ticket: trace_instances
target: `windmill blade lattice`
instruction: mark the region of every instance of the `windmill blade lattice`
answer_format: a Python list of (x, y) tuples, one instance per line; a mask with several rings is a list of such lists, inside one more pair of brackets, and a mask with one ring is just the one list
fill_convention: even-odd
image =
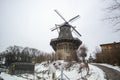
[[(59, 25), (55, 24), (56, 27), (52, 28), (51, 32), (52, 31), (53, 31), (57, 29), (58, 31), (58, 27), (59, 28), (66, 24), (69, 25), (69, 22), (72, 22), (80, 17), (79, 15), (76, 16), (72, 18), (68, 21), (66, 21), (66, 20), (57, 10), (53, 10), (65, 21), (63, 24)], [(79, 35), (80, 36), (82, 35), (74, 28), (76, 27), (74, 27), (70, 25), (70, 26), (73, 30), (73, 31)]]
[(80, 36), (82, 35), (73, 27), (72, 27), (75, 32)]
[(63, 16), (56, 10), (53, 10), (66, 22), (67, 22)]
[(61, 26), (56, 24), (55, 23), (55, 27), (54, 27), (50, 30), (53, 31), (59, 28)]
[(71, 22), (79, 18), (81, 16), (78, 15), (74, 17), (67, 22)]

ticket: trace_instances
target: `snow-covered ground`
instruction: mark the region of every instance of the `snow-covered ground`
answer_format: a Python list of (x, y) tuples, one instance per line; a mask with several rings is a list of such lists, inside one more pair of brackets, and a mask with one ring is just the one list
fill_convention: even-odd
[[(65, 69), (65, 66), (68, 64), (64, 62), (64, 63), (60, 61), (59, 61), (58, 60), (56, 64), (57, 66), (59, 62), (60, 62), (64, 65), (63, 69), (64, 67), (63, 73), (66, 74), (62, 76), (65, 78), (66, 78), (66, 80), (67, 80), (67, 77), (71, 80), (82, 80), (82, 78), (87, 78), (89, 80), (106, 80), (105, 77), (105, 76), (104, 72), (100, 69), (92, 65), (89, 65), (90, 69), (90, 71), (88, 75), (85, 74), (87, 74), (86, 70), (82, 70), (84, 71), (82, 73), (78, 73), (79, 71), (80, 64), (76, 63), (72, 63), (74, 64), (69, 67), (71, 68)], [(49, 65), (48, 67), (46, 63), (43, 63), (36, 66), (36, 72), (41, 72), (41, 71), (45, 72), (45, 71), (49, 70)], [(42, 72), (41, 74), (37, 74), (42, 77), (43, 77), (43, 76), (47, 78), (45, 79), (51, 80), (49, 79), (53, 76), (50, 76), (53, 74), (49, 74), (49, 77), (47, 73), (43, 75)], [(61, 78), (59, 76), (61, 75), (61, 71), (62, 70), (58, 69), (56, 71), (56, 77), (59, 78), (57, 77)]]
[(6, 73), (2, 72), (0, 76), (2, 78), (5, 80), (28, 80), (23, 78), (22, 77), (18, 77), (15, 75), (10, 75)]
[(6, 73), (2, 72), (0, 76), (1, 77), (5, 80), (42, 80), (44, 78), (46, 80), (52, 80), (52, 74), (54, 71), (57, 79), (61, 78), (61, 70), (63, 70), (63, 76), (64, 80), (83, 80), (83, 78), (85, 79), (86, 77), (86, 80), (106, 80), (105, 77), (105, 73), (100, 69), (95, 66), (89, 64), (90, 70), (87, 76), (87, 73), (86, 69), (83, 69), (82, 72), (79, 73), (79, 69), (81, 66), (80, 64), (75, 62), (71, 63), (71, 65), (66, 62), (62, 61), (57, 61), (49, 64), (46, 62), (44, 62), (40, 64), (36, 64), (35, 68), (35, 72), (34, 75), (27, 74), (17, 75), (10, 75)]

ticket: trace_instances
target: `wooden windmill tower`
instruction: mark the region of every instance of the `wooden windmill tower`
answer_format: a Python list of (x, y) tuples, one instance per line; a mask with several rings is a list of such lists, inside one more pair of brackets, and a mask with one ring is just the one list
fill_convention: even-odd
[(74, 30), (74, 32), (75, 32), (80, 36), (82, 35), (75, 29), (76, 28), (71, 25), (68, 23), (74, 20), (80, 16), (78, 15), (74, 17), (68, 21), (65, 20), (60, 13), (56, 10), (55, 11), (65, 22), (61, 25), (55, 25), (56, 27), (51, 30), (53, 31), (59, 29), (59, 33), (58, 31), (59, 35), (58, 38), (51, 39), (51, 40), (50, 44), (55, 51), (56, 53), (56, 58), (62, 60), (68, 60), (66, 61), (73, 60), (77, 60), (77, 55), (76, 51), (78, 48), (82, 43), (82, 41), (77, 38), (74, 38), (72, 34), (72, 31), (70, 30)]

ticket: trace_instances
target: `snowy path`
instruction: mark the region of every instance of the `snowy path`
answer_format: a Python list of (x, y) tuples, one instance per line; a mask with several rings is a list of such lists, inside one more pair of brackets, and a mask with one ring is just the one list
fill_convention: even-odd
[(111, 68), (109, 68), (105, 66), (97, 64), (93, 64), (103, 70), (106, 74), (108, 80), (120, 80), (120, 72)]

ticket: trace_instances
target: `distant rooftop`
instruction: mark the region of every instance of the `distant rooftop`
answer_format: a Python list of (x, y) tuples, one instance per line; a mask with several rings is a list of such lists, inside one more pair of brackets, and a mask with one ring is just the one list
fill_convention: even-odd
[(115, 42), (111, 43), (101, 44), (100, 46), (112, 45), (115, 44), (120, 44), (120, 42)]

